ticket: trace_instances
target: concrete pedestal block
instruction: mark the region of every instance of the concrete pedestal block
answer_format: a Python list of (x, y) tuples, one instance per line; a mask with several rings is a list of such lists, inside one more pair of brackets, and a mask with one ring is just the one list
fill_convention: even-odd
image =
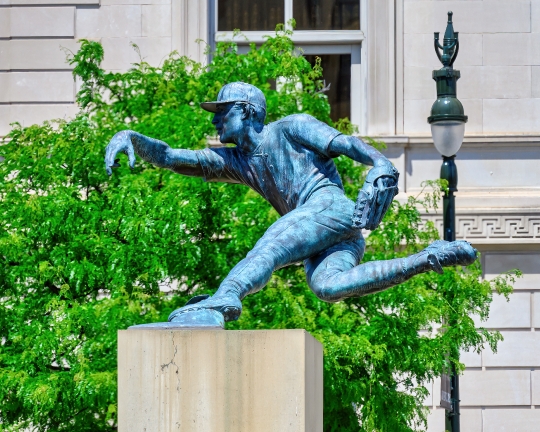
[(118, 411), (120, 432), (163, 432), (178, 431), (217, 432), (221, 431), (250, 432), (274, 432), (278, 431), (323, 432), (323, 346), (305, 330), (237, 331), (213, 330), (153, 330), (131, 329), (118, 332)]

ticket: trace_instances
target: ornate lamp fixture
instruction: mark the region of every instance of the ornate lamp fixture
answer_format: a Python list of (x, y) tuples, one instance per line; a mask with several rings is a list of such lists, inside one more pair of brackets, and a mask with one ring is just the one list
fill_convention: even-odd
[(440, 32), (435, 33), (434, 45), (436, 53), (443, 66), (440, 70), (435, 70), (432, 75), (437, 84), (437, 99), (431, 108), (431, 116), (427, 119), (430, 124), (435, 147), (443, 156), (450, 157), (455, 155), (461, 146), (464, 137), (465, 125), (468, 119), (464, 112), (463, 106), (457, 98), (457, 81), (460, 77), (460, 71), (452, 69), (459, 51), (459, 45), (458, 32), (454, 32), (452, 20), (453, 13), (448, 11), (448, 21), (442, 47), (439, 41)]

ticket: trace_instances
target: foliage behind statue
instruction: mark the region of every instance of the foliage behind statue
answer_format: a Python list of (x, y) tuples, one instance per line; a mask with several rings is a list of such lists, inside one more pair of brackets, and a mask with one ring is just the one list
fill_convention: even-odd
[[(104, 52), (98, 43), (83, 41), (79, 52), (73, 56), (74, 74), (82, 82), (78, 100), (84, 110), (73, 120), (13, 129), (0, 151), (5, 160), (0, 165), (0, 330), (0, 425), (7, 430), (17, 430), (32, 425), (41, 430), (97, 431), (114, 429), (116, 422), (116, 331), (141, 322), (165, 321), (169, 313), (195, 293), (213, 292), (233, 265), (241, 259), (278, 215), (255, 193), (241, 186), (203, 183), (200, 179), (184, 177), (138, 162), (135, 175), (125, 166), (109, 179), (103, 168), (103, 145), (120, 129), (130, 129), (172, 143), (184, 143), (187, 148), (203, 148), (213, 131), (210, 114), (198, 107), (200, 102), (212, 100), (225, 82), (246, 81), (264, 90), (268, 106), (268, 122), (296, 112), (305, 112), (331, 124), (319, 65), (312, 68), (306, 60), (296, 55), (288, 33), (279, 32), (258, 49), (253, 47), (247, 55), (237, 56), (235, 44), (221, 43), (208, 68), (174, 54), (157, 69), (142, 61), (126, 73), (107, 73), (99, 67)], [(501, 336), (476, 328), (469, 314), (487, 315), (494, 285), (480, 280), (481, 270), (477, 263), (465, 273), (459, 269), (423, 275), (384, 293), (334, 304), (320, 302), (307, 287), (301, 266), (279, 270), (266, 289), (245, 299), (242, 319), (227, 325), (231, 329), (305, 328), (325, 345), (325, 431), (406, 431), (421, 428), (426, 384), (444, 369), (447, 352), (454, 362), (460, 349), (494, 346)], [(417, 199), (404, 204), (394, 203), (379, 229), (370, 234), (365, 260), (388, 259), (416, 252), (437, 236), (432, 226), (422, 228)], [(337, 161), (349, 197), (355, 198), (363, 168), (341, 159)], [(443, 322), (459, 323), (443, 332), (427, 333)], [(350, 133), (351, 125), (346, 119), (333, 126)], [(501, 279), (495, 287), (507, 295), (510, 287)], [(271, 85), (277, 77), (284, 77), (279, 92)], [(173, 289), (167, 295), (160, 291), (160, 283)]]

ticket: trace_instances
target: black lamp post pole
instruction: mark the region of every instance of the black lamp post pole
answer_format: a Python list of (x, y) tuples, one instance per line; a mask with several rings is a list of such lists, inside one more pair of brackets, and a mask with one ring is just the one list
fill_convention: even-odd
[[(457, 192), (458, 177), (457, 168), (455, 164), (455, 155), (448, 157), (443, 155), (443, 163), (441, 167), (440, 178), (448, 181), (448, 191), (444, 193), (443, 202), (443, 236), (445, 241), (455, 241), (456, 237), (455, 222), (455, 197), (454, 193)], [(459, 377), (456, 370), (455, 365), (452, 365), (450, 382), (451, 388), (450, 396), (452, 403), (452, 411), (446, 411), (446, 429), (452, 432), (460, 432), (460, 410), (459, 387)], [(456, 323), (450, 322), (449, 325), (452, 326)]]
[(457, 168), (455, 164), (455, 155), (448, 157), (443, 155), (443, 163), (441, 167), (440, 178), (446, 180), (448, 183), (448, 192), (445, 193), (443, 199), (443, 208), (444, 230), (443, 236), (445, 241), (455, 241), (455, 197), (454, 192), (457, 192), (457, 187), (458, 179)]
[[(455, 223), (455, 198), (454, 194), (457, 190), (458, 177), (455, 156), (463, 140), (464, 126), (468, 119), (464, 112), (463, 106), (457, 98), (457, 82), (460, 77), (460, 72), (452, 68), (459, 51), (459, 33), (454, 31), (452, 19), (453, 13), (448, 11), (448, 20), (442, 46), (439, 41), (440, 33), (434, 33), (434, 45), (437, 56), (443, 65), (441, 69), (433, 71), (432, 77), (436, 81), (437, 89), (437, 99), (433, 105), (428, 121), (432, 126), (432, 131), (435, 146), (443, 156), (443, 161), (440, 178), (448, 181), (448, 191), (444, 193), (443, 204), (444, 231), (443, 238), (447, 241), (455, 241), (456, 234)], [(455, 367), (452, 363), (449, 380), (447, 373), (442, 377), (441, 404), (446, 408), (446, 430), (453, 432), (460, 432), (459, 379)], [(457, 324), (454, 319), (450, 318), (448, 324), (451, 328)], [(451, 352), (451, 358), (459, 359), (459, 352)], [(456, 133), (456, 125), (459, 129), (461, 137)]]

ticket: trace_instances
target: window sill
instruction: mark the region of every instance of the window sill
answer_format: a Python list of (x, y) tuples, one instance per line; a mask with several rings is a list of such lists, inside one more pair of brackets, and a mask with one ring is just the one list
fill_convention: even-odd
[[(330, 44), (361, 43), (365, 38), (363, 31), (359, 30), (323, 30), (319, 31), (295, 31), (292, 35), (292, 42), (306, 44)], [(264, 42), (268, 36), (272, 36), (275, 32), (271, 31), (247, 31), (235, 36), (233, 32), (215, 32), (215, 38), (216, 42), (229, 41), (233, 41), (240, 45), (252, 43), (260, 44)]]

